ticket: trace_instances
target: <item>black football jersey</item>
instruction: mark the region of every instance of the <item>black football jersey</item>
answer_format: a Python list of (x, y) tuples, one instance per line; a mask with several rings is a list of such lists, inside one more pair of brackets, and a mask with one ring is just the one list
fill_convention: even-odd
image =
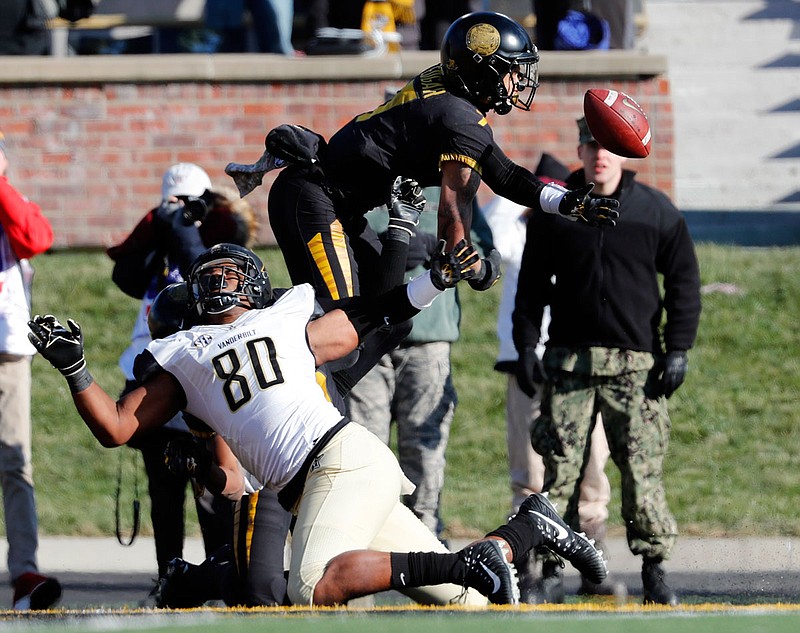
[(445, 89), (441, 67), (437, 65), (425, 70), (406, 85), (390, 100), (373, 110), (356, 116), (330, 139), (322, 161), (329, 183), (341, 192), (347, 200), (345, 212), (359, 213), (386, 203), (395, 176), (413, 177), (422, 187), (441, 184), (440, 166), (443, 161), (454, 160), (462, 162), (480, 172), (482, 162), (491, 152), (494, 144), (492, 131), (483, 113), (465, 99), (455, 95)]

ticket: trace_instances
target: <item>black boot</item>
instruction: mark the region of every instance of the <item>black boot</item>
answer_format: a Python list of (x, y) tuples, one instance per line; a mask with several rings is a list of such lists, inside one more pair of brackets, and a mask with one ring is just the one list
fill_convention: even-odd
[(661, 564), (661, 559), (644, 558), (642, 570), (643, 596), (643, 600), (644, 604), (659, 604), (673, 606), (677, 606), (679, 602), (677, 595), (667, 584), (665, 580), (665, 572)]

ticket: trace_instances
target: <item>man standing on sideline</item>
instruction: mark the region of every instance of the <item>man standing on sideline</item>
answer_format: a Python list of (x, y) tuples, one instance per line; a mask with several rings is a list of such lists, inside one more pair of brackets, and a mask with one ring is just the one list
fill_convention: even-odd
[(54, 239), (50, 223), (41, 213), (40, 207), (23, 196), (8, 182), (6, 175), (8, 163), (4, 138), (0, 132), (0, 464), (6, 531), (8, 543), (8, 569), (14, 591), (13, 609), (46, 609), (58, 600), (61, 594), (61, 586), (57, 580), (40, 574), (37, 566), (38, 526), (31, 464), (31, 358), (36, 351), (27, 339), (27, 322), (30, 317), (30, 297), (33, 269), (27, 260), (49, 249)]
[[(584, 167), (572, 173), (565, 184), (570, 188), (594, 181), (596, 194), (619, 200), (618, 225), (612, 230), (573, 223), (554, 223), (549, 216), (535, 213), (529, 221), (513, 315), (513, 337), (519, 356), (517, 377), (521, 388), (533, 394), (535, 382), (545, 380), (540, 415), (531, 426), (532, 445), (545, 461), (545, 487), (554, 502), (563, 504), (565, 521), (578, 526), (578, 498), (597, 414), (601, 413), (612, 459), (621, 471), (622, 516), (631, 553), (643, 556), (642, 577), (645, 603), (676, 605), (679, 598), (666, 582), (662, 562), (670, 557), (677, 535), (677, 525), (667, 505), (663, 481), (663, 461), (667, 452), (670, 428), (666, 399), (683, 383), (688, 366), (687, 351), (695, 341), (701, 308), (699, 270), (693, 244), (684, 218), (663, 193), (635, 181), (635, 172), (623, 169), (625, 159), (598, 146), (583, 118), (579, 120), (579, 155)], [(544, 307), (550, 305), (549, 339), (541, 362), (536, 355)], [(559, 577), (561, 568), (553, 564), (548, 572)], [(658, 281), (663, 275), (663, 293)]]

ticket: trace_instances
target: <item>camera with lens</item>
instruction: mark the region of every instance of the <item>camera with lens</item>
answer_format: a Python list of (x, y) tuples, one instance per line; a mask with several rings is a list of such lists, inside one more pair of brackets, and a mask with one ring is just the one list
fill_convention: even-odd
[(186, 226), (203, 222), (211, 208), (215, 205), (216, 195), (207, 189), (201, 196), (190, 196), (186, 195), (176, 196), (177, 200), (163, 201), (161, 205), (155, 212), (155, 219), (158, 224), (164, 227), (176, 227), (180, 225)]

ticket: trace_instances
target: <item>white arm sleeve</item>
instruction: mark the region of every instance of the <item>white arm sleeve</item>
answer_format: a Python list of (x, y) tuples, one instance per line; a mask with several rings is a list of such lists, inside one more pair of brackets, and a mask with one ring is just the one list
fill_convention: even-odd
[(551, 182), (545, 185), (540, 193), (540, 203), (543, 211), (552, 214), (559, 214), (559, 205), (567, 189), (564, 187)]
[(431, 280), (430, 271), (426, 271), (408, 282), (407, 287), (407, 294), (409, 301), (413, 307), (421, 310), (430, 306), (435, 298), (444, 292), (434, 286)]

